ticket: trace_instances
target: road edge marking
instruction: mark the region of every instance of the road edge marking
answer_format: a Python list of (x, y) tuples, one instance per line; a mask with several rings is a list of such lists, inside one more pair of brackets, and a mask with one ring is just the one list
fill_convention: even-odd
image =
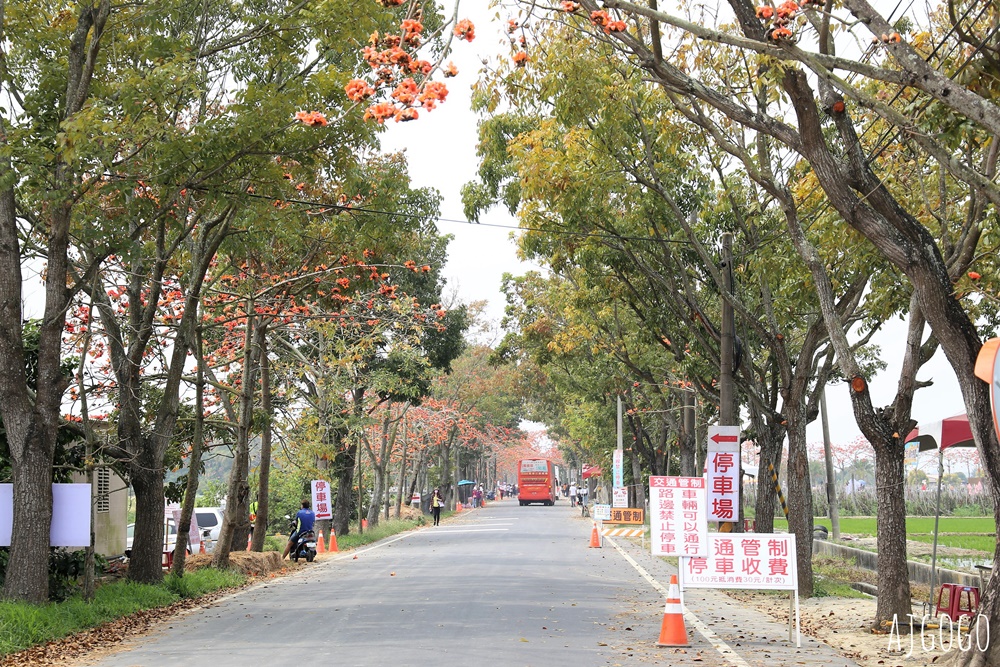
[[(684, 613), (685, 620), (693, 627), (721, 654), (723, 658), (737, 667), (750, 667), (748, 663), (737, 654), (735, 650), (719, 637), (692, 612), (685, 608)], [(669, 590), (662, 585), (609, 536), (605, 536), (604, 540), (612, 545), (619, 554), (645, 579), (664, 597), (668, 596)]]

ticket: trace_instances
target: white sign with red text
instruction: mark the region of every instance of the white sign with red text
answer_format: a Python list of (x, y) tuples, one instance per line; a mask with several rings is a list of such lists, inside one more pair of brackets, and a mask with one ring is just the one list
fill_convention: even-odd
[(651, 551), (653, 555), (682, 556), (707, 556), (707, 533), (705, 477), (681, 477), (651, 476), (650, 481), (650, 507)]
[(708, 430), (708, 440), (706, 465), (707, 479), (707, 503), (708, 521), (734, 522), (739, 520), (739, 497), (740, 469), (739, 426), (711, 426)]
[(329, 483), (324, 480), (312, 480), (312, 505), (316, 520), (332, 519), (332, 501)]
[(746, 534), (710, 533), (707, 542), (708, 551), (707, 556), (682, 559), (684, 588), (716, 588), (782, 590), (797, 590), (797, 578), (795, 540), (794, 534)]

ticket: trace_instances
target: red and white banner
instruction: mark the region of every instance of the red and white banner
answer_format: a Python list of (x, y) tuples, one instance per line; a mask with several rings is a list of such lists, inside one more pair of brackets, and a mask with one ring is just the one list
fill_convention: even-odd
[(312, 480), (312, 505), (316, 520), (332, 519), (332, 501), (329, 484), (324, 480)]
[(706, 467), (708, 486), (707, 512), (708, 520), (724, 522), (735, 522), (739, 520), (739, 497), (740, 469), (739, 426), (713, 426), (708, 428), (708, 441)]
[(701, 477), (678, 477), (652, 476), (650, 480), (650, 505), (651, 551), (653, 555), (688, 556), (707, 556), (707, 531), (705, 479)]
[(738, 534), (710, 533), (707, 540), (708, 556), (686, 558), (682, 560), (682, 575), (684, 588), (722, 588), (776, 590), (797, 590), (797, 578), (795, 540), (794, 534)]

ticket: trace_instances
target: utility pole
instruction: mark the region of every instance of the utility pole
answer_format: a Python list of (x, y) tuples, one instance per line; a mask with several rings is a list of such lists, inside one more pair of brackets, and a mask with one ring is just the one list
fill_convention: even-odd
[(832, 458), (832, 448), (830, 436), (826, 396), (825, 398), (825, 386), (820, 393), (820, 402), (824, 447), (827, 487), (827, 496), (829, 508), (829, 517), (831, 521), (832, 536), (835, 541), (840, 539), (839, 509), (838, 505), (834, 470)]
[[(732, 258), (732, 234), (726, 231), (722, 236), (722, 272), (724, 297), (721, 304), (722, 310), (720, 344), (720, 372), (719, 385), (720, 407), (720, 426), (733, 426), (738, 424), (735, 412), (734, 379), (734, 315), (732, 307), (727, 297), (733, 293)], [(743, 514), (742, 491), (742, 465), (738, 477), (738, 520), (734, 525), (730, 522), (720, 522), (719, 528), (720, 532), (742, 532)], [(741, 461), (741, 455), (737, 459)]]

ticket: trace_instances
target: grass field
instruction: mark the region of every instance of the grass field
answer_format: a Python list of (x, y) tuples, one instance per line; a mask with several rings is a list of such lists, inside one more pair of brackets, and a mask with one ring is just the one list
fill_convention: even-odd
[[(938, 544), (945, 546), (977, 550), (992, 553), (996, 543), (995, 536), (996, 526), (992, 517), (940, 517)], [(934, 517), (908, 517), (907, 522), (908, 539), (928, 543), (933, 543)], [(841, 533), (857, 535), (875, 535), (877, 528), (876, 517), (846, 517), (840, 519)], [(783, 519), (775, 519), (775, 529), (787, 530), (787, 521)], [(816, 518), (813, 525), (823, 525), (830, 528), (829, 519)]]
[(185, 597), (196, 597), (212, 591), (241, 585), (247, 579), (236, 572), (205, 569), (186, 574), (182, 579), (169, 574), (160, 585), (147, 585), (124, 581), (119, 581), (98, 587), (93, 601), (88, 602), (76, 597), (61, 603), (38, 605), (21, 602), (0, 602), (0, 656), (53, 640), (119, 618), (131, 615), (141, 610), (167, 606)]
[[(992, 517), (940, 517), (939, 533), (982, 533), (995, 534), (996, 526)], [(877, 530), (877, 521), (875, 517), (846, 517), (840, 519), (841, 532), (859, 535), (874, 535)], [(934, 517), (907, 517), (907, 533), (933, 534), (934, 528)], [(775, 519), (775, 527), (787, 531), (787, 521), (783, 519)], [(814, 525), (830, 526), (830, 520), (822, 518), (815, 518)]]

